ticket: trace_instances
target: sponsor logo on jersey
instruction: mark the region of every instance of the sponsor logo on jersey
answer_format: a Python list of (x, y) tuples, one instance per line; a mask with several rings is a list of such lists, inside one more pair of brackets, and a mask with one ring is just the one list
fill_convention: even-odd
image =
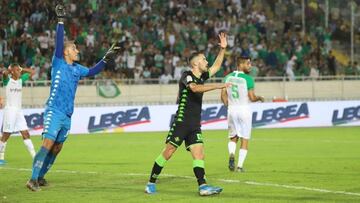
[(151, 122), (150, 112), (148, 107), (143, 107), (141, 108), (136, 108), (130, 109), (123, 111), (114, 112), (103, 114), (99, 116), (92, 116), (89, 118), (88, 129), (89, 132), (103, 131), (104, 130), (115, 129), (116, 131), (120, 130), (129, 126), (137, 125)]
[(22, 91), (22, 89), (18, 88), (10, 88), (10, 92), (13, 93), (18, 93)]
[(276, 108), (266, 109), (261, 112), (253, 112), (253, 118), (252, 123), (253, 127), (257, 127), (274, 124), (278, 123), (282, 123), (294, 121), (296, 120), (309, 118), (309, 111), (307, 103), (303, 103), (299, 105), (298, 104), (294, 104), (285, 106), (281, 106)]
[(34, 114), (26, 115), (25, 116), (25, 117), (29, 130), (39, 130), (43, 129), (44, 116), (43, 118), (44, 113), (32, 113)]
[(347, 107), (342, 109), (338, 109), (333, 111), (332, 122), (333, 125), (339, 125), (353, 122), (357, 122), (360, 121), (360, 106), (355, 106), (351, 107)]

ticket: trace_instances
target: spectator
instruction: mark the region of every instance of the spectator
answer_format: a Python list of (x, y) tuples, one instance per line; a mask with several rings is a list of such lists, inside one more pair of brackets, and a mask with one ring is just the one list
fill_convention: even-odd
[(288, 61), (286, 64), (285, 69), (286, 74), (290, 81), (294, 81), (295, 80), (295, 76), (294, 71), (295, 62), (297, 58), (296, 56), (292, 56)]
[(162, 84), (169, 84), (170, 81), (174, 79), (173, 78), (170, 73), (165, 71), (160, 77), (159, 80), (160, 78), (159, 83)]
[(331, 50), (330, 50), (328, 54), (327, 61), (328, 68), (329, 74), (335, 76), (336, 74), (336, 59)]

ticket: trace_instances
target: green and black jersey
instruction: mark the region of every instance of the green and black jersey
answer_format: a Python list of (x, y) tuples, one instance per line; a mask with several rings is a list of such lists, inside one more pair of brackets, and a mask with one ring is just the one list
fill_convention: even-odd
[(200, 84), (202, 85), (209, 77), (209, 72), (204, 73), (198, 78), (190, 71), (185, 71), (182, 75), (179, 84), (179, 90), (178, 97), (177, 101), (178, 107), (174, 121), (177, 122), (181, 122), (187, 125), (192, 126), (200, 126), (201, 119), (202, 103), (203, 93), (195, 93), (191, 91), (190, 86), (189, 88), (190, 83)]

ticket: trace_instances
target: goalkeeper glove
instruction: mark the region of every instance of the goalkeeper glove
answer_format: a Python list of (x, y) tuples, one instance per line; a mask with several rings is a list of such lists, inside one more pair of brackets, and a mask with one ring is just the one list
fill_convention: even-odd
[(116, 55), (123, 49), (123, 43), (119, 43), (117, 42), (113, 44), (112, 45), (109, 50), (108, 50), (103, 58), (104, 62), (107, 63), (114, 60)]
[(55, 10), (58, 21), (59, 22), (64, 22), (64, 20), (66, 16), (66, 12), (65, 8), (62, 4), (58, 4), (57, 6), (56, 4)]

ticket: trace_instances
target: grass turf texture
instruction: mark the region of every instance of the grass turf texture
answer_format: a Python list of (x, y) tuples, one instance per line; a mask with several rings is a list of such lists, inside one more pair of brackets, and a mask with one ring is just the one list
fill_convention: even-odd
[[(209, 197), (200, 197), (197, 192), (197, 185), (193, 175), (191, 155), (181, 146), (164, 168), (157, 185), (158, 193), (154, 195), (144, 194), (144, 188), (154, 161), (164, 146), (166, 132), (150, 133), (133, 133), (74, 135), (70, 135), (53, 167), (46, 177), (51, 185), (36, 193), (29, 191), (24, 185), (30, 176), (31, 159), (22, 142), (21, 137), (12, 137), (7, 144), (6, 159), (8, 163), (0, 168), (0, 202), (157, 202), (161, 201), (166, 202), (360, 202), (360, 127), (355, 127), (330, 128), (254, 129), (249, 152), (245, 165), (246, 173), (239, 173), (229, 172), (227, 168), (228, 156), (226, 131), (204, 131), (206, 158), (205, 164), (208, 183), (223, 187), (224, 191), (220, 195)], [(31, 138), (38, 150), (41, 142), (39, 135)], [(341, 191), (350, 192), (343, 195)]]

